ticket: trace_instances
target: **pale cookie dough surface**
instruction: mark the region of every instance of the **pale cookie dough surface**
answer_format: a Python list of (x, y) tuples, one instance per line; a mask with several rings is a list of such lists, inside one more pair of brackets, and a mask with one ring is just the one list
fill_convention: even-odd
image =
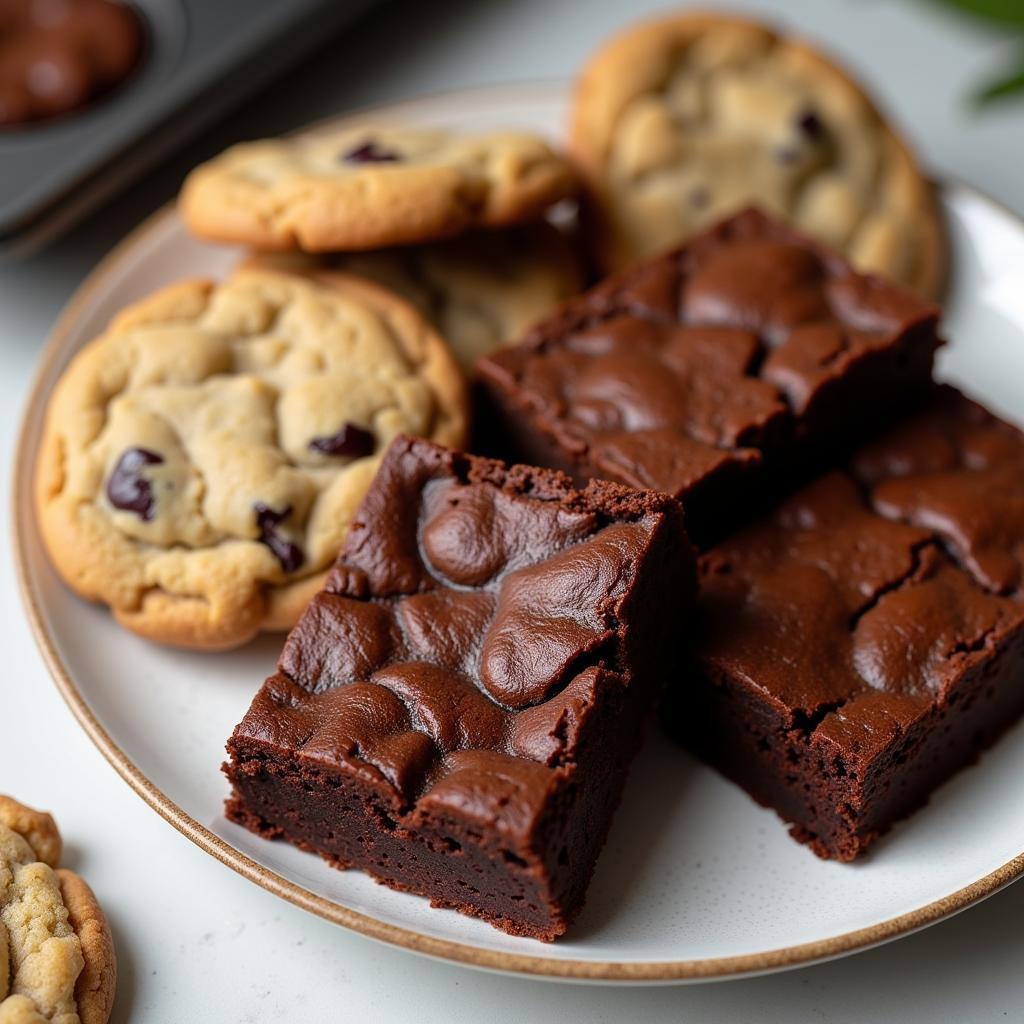
[(62, 852), (62, 840), (55, 822), (50, 814), (32, 809), (5, 795), (0, 795), (0, 824), (6, 827), (24, 838), (32, 848), (37, 859), (56, 869), (60, 861)]
[(368, 281), (332, 273), (328, 285), (308, 276), (245, 268), (221, 284), (195, 280), (170, 286), (129, 308), (73, 359), (51, 396), (37, 468), (36, 492), (39, 521), (52, 561), (67, 583), (83, 596), (109, 605), (120, 623), (148, 638), (185, 647), (223, 649), (244, 643), (262, 629), (288, 629), (322, 581), (387, 444), (398, 433), (418, 434), (455, 447), (464, 443), (468, 422), (464, 384), (445, 343), (407, 303)]
[(858, 270), (882, 274), (932, 296), (940, 290), (944, 274), (944, 232), (931, 189), (909, 151), (854, 82), (809, 46), (747, 21), (700, 14), (683, 14), (639, 26), (611, 40), (587, 65), (575, 91), (570, 144), (594, 200), (597, 246), (607, 270), (674, 245), (705, 225), (753, 203), (844, 251)]
[[(579, 263), (567, 239), (549, 223), (541, 222), (499, 232), (475, 232), (455, 239), (416, 246), (331, 256), (323, 266), (371, 279), (397, 293), (417, 308), (435, 327), (449, 345), (464, 373), (469, 374), (476, 359), (518, 339), (528, 327), (551, 311), (561, 301), (578, 292), (583, 284)], [(310, 257), (288, 255), (254, 257), (252, 264), (301, 268)]]
[(415, 243), (453, 236), (472, 228), (503, 226), (531, 220), (574, 191), (575, 177), (570, 165), (537, 136), (512, 132), (464, 136), (437, 129), (400, 128), (369, 125), (238, 145), (191, 172), (183, 187), (179, 208), (190, 231), (209, 240), (246, 244), (263, 250), (349, 251)]
[(90, 888), (74, 873), (56, 868), (61, 846), (60, 837), (50, 816), (31, 810), (6, 797), (0, 797), (0, 1024), (106, 1024), (110, 1015), (116, 981), (116, 963), (109, 928)]

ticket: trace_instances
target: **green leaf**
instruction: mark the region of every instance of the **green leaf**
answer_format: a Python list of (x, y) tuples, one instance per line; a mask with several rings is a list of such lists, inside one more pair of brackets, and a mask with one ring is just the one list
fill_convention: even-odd
[(1002, 25), (1010, 25), (1024, 28), (1024, 0), (938, 0), (938, 2), (967, 14)]
[(985, 105), (998, 100), (1004, 100), (1011, 97), (1024, 94), (1024, 63), (1018, 69), (1007, 75), (996, 79), (983, 87), (975, 94), (974, 99), (979, 106)]

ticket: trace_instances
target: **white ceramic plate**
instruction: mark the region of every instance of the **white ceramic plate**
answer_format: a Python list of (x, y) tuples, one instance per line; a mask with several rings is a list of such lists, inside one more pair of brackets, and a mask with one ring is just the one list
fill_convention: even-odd
[[(658, 736), (652, 737), (636, 765), (581, 917), (565, 938), (552, 946), (507, 936), (488, 926), (377, 885), (358, 872), (341, 873), (285, 845), (266, 842), (223, 820), (221, 809), (227, 786), (219, 771), (224, 742), (273, 662), (280, 640), (271, 637), (228, 655), (191, 654), (161, 649), (121, 631), (104, 610), (78, 600), (58, 582), (41, 551), (27, 487), (47, 394), (72, 353), (102, 329), (118, 308), (183, 275), (224, 275), (239, 255), (188, 238), (174, 212), (167, 209), (141, 227), (99, 266), (59, 320), (43, 363), (20, 443), (15, 517), (19, 562), (26, 605), (44, 654), (73, 711), (119, 772), (157, 811), (214, 856), (285, 898), (367, 935), (433, 955), (494, 969), (573, 978), (648, 981), (718, 978), (783, 968), (849, 952), (901, 935), (963, 908), (1024, 873), (1024, 816), (1020, 812), (1020, 786), (1024, 773), (1024, 727), (1015, 728), (984, 760), (941, 789), (928, 807), (881, 841), (867, 859), (852, 866), (822, 862), (789, 838), (778, 818)], [(946, 332), (955, 340), (941, 358), (942, 375), (1024, 424), (1024, 224), (966, 186), (943, 188), (955, 256)], [(492, 89), (438, 97), (381, 111), (380, 116), (469, 127), (507, 125), (541, 130), (557, 137), (564, 120), (564, 90), (552, 85)]]

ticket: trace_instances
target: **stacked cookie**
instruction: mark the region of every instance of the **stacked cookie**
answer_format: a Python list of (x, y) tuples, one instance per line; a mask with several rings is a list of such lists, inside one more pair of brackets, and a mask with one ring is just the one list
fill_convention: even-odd
[(540, 139), (523, 132), (462, 136), (446, 131), (368, 125), (281, 140), (239, 145), (191, 173), (181, 194), (181, 214), (194, 234), (214, 241), (241, 243), (268, 253), (287, 253), (288, 259), (261, 258), (267, 265), (293, 269), (316, 266), (362, 275), (383, 285), (413, 304), (442, 334), (465, 372), (477, 357), (510, 340), (582, 284), (575, 258), (563, 236), (542, 219), (548, 208), (576, 192), (576, 178), (569, 164)]

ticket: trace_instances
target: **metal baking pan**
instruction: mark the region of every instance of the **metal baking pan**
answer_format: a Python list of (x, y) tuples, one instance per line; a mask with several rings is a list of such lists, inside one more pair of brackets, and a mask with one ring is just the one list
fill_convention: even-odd
[(372, 0), (131, 0), (146, 25), (147, 46), (139, 67), (123, 84), (80, 111), (55, 119), (0, 131), (0, 256), (15, 257), (33, 252), (135, 178), (166, 153), (263, 84), (368, 7)]

